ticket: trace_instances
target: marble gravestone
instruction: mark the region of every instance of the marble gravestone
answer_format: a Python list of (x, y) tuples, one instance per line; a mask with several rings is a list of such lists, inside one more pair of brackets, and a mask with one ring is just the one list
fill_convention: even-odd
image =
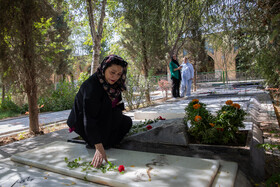
[(59, 141), (51, 143), (32, 150), (16, 154), (11, 157), (11, 160), (17, 162), (66, 175), (82, 179), (86, 178), (88, 181), (111, 186), (182, 186), (211, 186), (217, 173), (219, 166), (219, 161), (215, 160), (176, 156), (134, 151), (115, 149), (106, 150), (108, 160), (117, 166), (124, 165), (125, 169), (124, 175), (116, 171), (108, 171), (104, 174), (98, 169), (96, 173), (91, 171), (85, 172), (80, 168), (72, 169), (68, 168), (66, 163), (64, 160), (66, 156), (70, 161), (80, 157), (84, 161), (90, 162), (96, 150), (86, 149), (84, 145), (80, 144), (70, 143)]
[(186, 146), (189, 144), (187, 132), (186, 134), (186, 127), (184, 123), (182, 118), (177, 118), (175, 119), (163, 120), (150, 124), (153, 127), (150, 130), (133, 134), (125, 138), (124, 141), (135, 141), (145, 143), (151, 143), (166, 144), (175, 145)]

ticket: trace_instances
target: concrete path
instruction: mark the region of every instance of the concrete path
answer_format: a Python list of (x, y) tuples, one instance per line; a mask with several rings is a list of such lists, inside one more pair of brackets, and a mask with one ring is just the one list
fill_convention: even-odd
[[(4, 120), (0, 120), (0, 137), (6, 134), (19, 131), (26, 130), (29, 128), (29, 117), (27, 116), (23, 117), (15, 118)], [(70, 111), (71, 110), (67, 110), (63, 111), (55, 112), (43, 113), (39, 114), (39, 124), (42, 125), (64, 121), (68, 118)]]
[[(10, 118), (8, 119), (0, 120), (0, 137), (4, 137), (5, 135), (10, 134), (16, 132), (23, 131), (29, 129), (29, 118), (28, 116), (24, 116), (22, 117)], [(66, 121), (69, 115), (71, 110), (66, 110), (62, 111), (54, 112), (40, 113), (39, 116), (39, 124), (42, 125), (52, 124), (55, 123), (62, 122)], [(151, 93), (151, 100), (155, 100), (160, 99), (164, 96), (161, 95), (163, 95), (161, 91), (156, 91)], [(132, 116), (129, 114), (128, 114), (128, 115)]]

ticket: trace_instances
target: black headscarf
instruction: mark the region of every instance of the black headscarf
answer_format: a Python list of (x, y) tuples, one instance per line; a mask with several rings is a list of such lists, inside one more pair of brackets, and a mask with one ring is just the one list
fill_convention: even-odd
[[(126, 61), (120, 57), (116, 55), (110, 55), (106, 57), (105, 57), (101, 64), (100, 65), (97, 70), (97, 76), (104, 89), (107, 93), (112, 101), (114, 101), (120, 95), (122, 91), (126, 90), (125, 81), (126, 80), (127, 66), (128, 65)], [(120, 78), (112, 85), (106, 82), (105, 77), (105, 70), (113, 64), (119, 65), (123, 67), (123, 72)]]
[(173, 61), (179, 68), (180, 65), (177, 60), (175, 60), (172, 56), (171, 61)]

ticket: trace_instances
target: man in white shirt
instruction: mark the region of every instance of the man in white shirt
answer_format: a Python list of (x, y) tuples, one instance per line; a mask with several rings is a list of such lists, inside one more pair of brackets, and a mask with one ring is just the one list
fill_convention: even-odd
[(194, 70), (193, 66), (185, 56), (183, 64), (180, 65), (182, 66), (181, 73), (182, 80), (181, 85), (181, 95), (179, 96), (184, 97), (186, 92), (186, 96), (191, 96), (191, 90), (192, 82), (194, 75)]

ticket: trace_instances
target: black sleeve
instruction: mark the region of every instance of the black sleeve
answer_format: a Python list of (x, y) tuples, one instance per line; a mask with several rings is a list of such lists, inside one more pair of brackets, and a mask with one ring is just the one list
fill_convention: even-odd
[[(98, 89), (98, 85), (93, 84), (89, 84), (83, 88), (83, 111), (84, 117), (83, 115), (85, 133), (91, 146), (95, 146), (94, 145), (102, 142), (101, 133), (101, 129), (100, 125), (98, 125), (101, 108), (102, 100), (102, 90)], [(97, 82), (92, 82), (95, 83)]]
[[(118, 98), (120, 104), (117, 104), (117, 106), (115, 106), (122, 110), (121, 111), (125, 110), (125, 106), (124, 106), (124, 103), (120, 101), (122, 101), (122, 95), (120, 94), (120, 96)], [(120, 102), (121, 102), (121, 103)]]

